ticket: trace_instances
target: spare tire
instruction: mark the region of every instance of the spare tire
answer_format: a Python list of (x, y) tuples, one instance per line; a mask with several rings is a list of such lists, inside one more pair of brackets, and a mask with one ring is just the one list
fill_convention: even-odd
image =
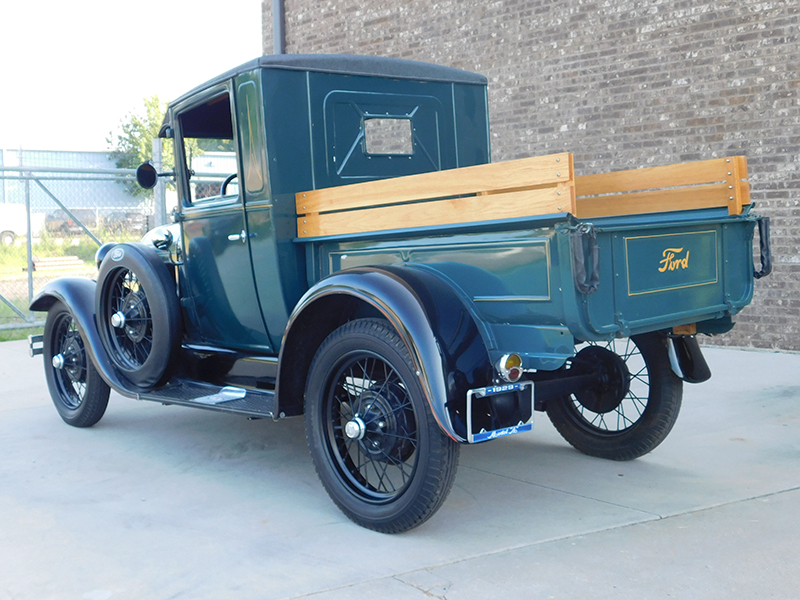
[(99, 268), (96, 302), (96, 311), (99, 332), (104, 346), (120, 375), (139, 388), (149, 389), (167, 381), (171, 374), (171, 366), (179, 348), (181, 315), (175, 281), (169, 270), (153, 249), (144, 244), (124, 243), (116, 246), (107, 253)]

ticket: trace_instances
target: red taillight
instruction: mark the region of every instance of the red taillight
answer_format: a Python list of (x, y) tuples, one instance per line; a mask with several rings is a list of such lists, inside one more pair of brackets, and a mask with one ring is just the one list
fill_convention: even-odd
[(522, 363), (522, 359), (518, 354), (512, 353), (503, 355), (497, 363), (497, 370), (502, 379), (513, 384), (520, 379), (523, 373)]

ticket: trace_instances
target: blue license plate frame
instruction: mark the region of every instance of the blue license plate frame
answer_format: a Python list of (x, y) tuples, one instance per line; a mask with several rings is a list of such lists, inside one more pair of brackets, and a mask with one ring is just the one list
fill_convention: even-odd
[[(467, 440), (470, 444), (488, 441), (532, 430), (534, 407), (534, 383), (530, 381), (523, 381), (515, 383), (472, 389), (467, 392)], [(516, 394), (519, 404), (530, 404), (530, 417), (525, 421), (519, 421), (515, 424), (506, 424), (496, 429), (488, 430), (483, 428), (479, 431), (473, 431), (473, 401), (478, 398), (485, 398), (510, 393)]]

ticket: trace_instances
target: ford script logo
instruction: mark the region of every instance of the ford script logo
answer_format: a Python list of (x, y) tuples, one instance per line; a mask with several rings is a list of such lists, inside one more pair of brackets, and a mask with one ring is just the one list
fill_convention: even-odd
[(661, 267), (657, 271), (662, 272), (671, 271), (679, 269), (688, 269), (689, 250), (686, 250), (685, 255), (681, 255), (683, 248), (666, 248), (662, 254), (663, 258), (660, 262)]
[(114, 262), (121, 260), (124, 256), (124, 249), (120, 248), (116, 248), (111, 252), (110, 256), (111, 260), (116, 261)]

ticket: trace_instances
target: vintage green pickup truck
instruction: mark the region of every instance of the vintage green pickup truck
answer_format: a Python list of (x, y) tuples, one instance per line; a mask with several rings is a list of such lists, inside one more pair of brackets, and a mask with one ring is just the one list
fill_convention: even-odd
[[(768, 222), (752, 213), (745, 158), (715, 158), (702, 162), (578, 176), (569, 152), (491, 164), (486, 77), (460, 70), (391, 58), (287, 55), (259, 57), (204, 84), (170, 103), (160, 134), (175, 144), (175, 173), (158, 173), (147, 163), (137, 171), (141, 185), (152, 187), (160, 176), (173, 177), (180, 199), (173, 224), (149, 232), (140, 243), (105, 244), (98, 252), (97, 279), (55, 279), (36, 295), (30, 308), (48, 313), (44, 335), (30, 342), (33, 353), (43, 353), (48, 387), (62, 419), (78, 428), (94, 425), (103, 416), (111, 389), (132, 398), (275, 419), (304, 415), (309, 446), (319, 477), (334, 502), (354, 522), (382, 532), (401, 532), (423, 523), (442, 505), (455, 479), (460, 446), (530, 430), (534, 412), (545, 411), (565, 440), (584, 453), (616, 460), (630, 460), (653, 450), (668, 434), (679, 413), (683, 381), (698, 383), (711, 375), (694, 336), (728, 332), (734, 315), (752, 300), (754, 278), (770, 272)], [(752, 241), (758, 224), (762, 265), (754, 274)]]

